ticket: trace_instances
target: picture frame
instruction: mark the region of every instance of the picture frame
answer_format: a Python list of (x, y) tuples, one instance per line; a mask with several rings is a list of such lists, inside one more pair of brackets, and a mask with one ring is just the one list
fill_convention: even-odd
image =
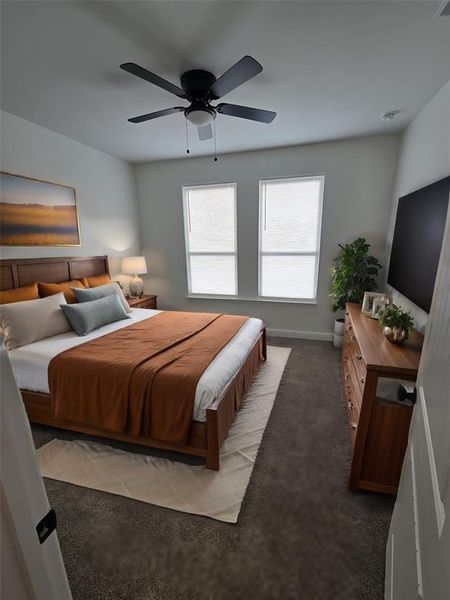
[(1, 171), (0, 176), (0, 246), (81, 246), (77, 200), (75, 187), (25, 176)]
[(385, 294), (378, 292), (365, 292), (364, 295), (361, 311), (363, 314), (372, 318), (373, 306), (375, 299), (385, 299)]
[(390, 298), (386, 297), (380, 298), (375, 298), (373, 301), (372, 311), (372, 315), (371, 315), (373, 319), (379, 319), (379, 315), (382, 309), (383, 309), (391, 303), (391, 302)]

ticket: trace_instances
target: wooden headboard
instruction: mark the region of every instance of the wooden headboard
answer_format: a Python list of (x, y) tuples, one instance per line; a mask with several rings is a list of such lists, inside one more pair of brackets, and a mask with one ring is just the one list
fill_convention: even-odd
[(27, 259), (10, 259), (0, 260), (0, 290), (3, 290), (20, 287), (38, 281), (51, 283), (68, 281), (75, 279), (108, 273), (109, 275), (109, 267), (108, 258), (105, 254), (104, 256), (84, 257), (59, 257)]

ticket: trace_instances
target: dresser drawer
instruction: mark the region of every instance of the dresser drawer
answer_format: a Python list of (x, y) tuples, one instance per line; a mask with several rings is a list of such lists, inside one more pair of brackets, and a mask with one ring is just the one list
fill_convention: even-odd
[(134, 308), (154, 309), (156, 309), (156, 300), (154, 299), (148, 299), (150, 300), (145, 300), (141, 302), (134, 304)]
[(145, 295), (140, 298), (128, 298), (128, 303), (132, 308), (149, 309), (157, 309), (157, 296)]
[(361, 386), (364, 386), (367, 372), (366, 367), (362, 353), (355, 335), (350, 335), (348, 345), (349, 346), (348, 351), (354, 366), (357, 377)]
[(359, 411), (361, 406), (363, 393), (364, 389), (359, 380), (351, 360), (347, 360), (345, 364), (343, 369), (344, 379), (344, 383), (345, 387), (349, 389), (349, 393), (351, 394), (351, 399), (353, 403), (357, 406)]
[(345, 389), (344, 396), (347, 404), (347, 408), (349, 415), (349, 421), (351, 422), (358, 423), (359, 419), (360, 411), (360, 405), (357, 394), (354, 394), (354, 390), (350, 385)]
[(351, 374), (352, 370), (351, 361), (343, 361), (342, 370), (344, 381), (344, 396), (347, 408), (347, 414), (353, 443), (355, 442), (359, 419), (359, 416), (361, 409), (362, 394), (358, 386), (354, 381)]
[(352, 442), (354, 444), (356, 438), (356, 434), (359, 420), (360, 408), (358, 404), (355, 399), (351, 385), (346, 385), (344, 388), (344, 396), (346, 404), (348, 420), (351, 434)]
[(355, 385), (359, 387), (361, 394), (363, 393), (367, 375), (367, 371), (364, 364), (359, 361), (352, 354), (350, 355), (351, 367), (350, 372)]
[(351, 356), (345, 361), (345, 366), (343, 374), (344, 376), (344, 383), (348, 381), (348, 383), (352, 389), (352, 394), (355, 401), (360, 407), (361, 405), (362, 399), (364, 392), (365, 377), (360, 377), (360, 376), (356, 369)]
[(351, 322), (350, 317), (349, 319), (348, 313), (346, 313), (344, 329), (344, 334), (345, 336), (349, 336), (351, 333), (353, 328)]
[(360, 361), (362, 358), (361, 350), (356, 337), (353, 331), (351, 329), (349, 332), (349, 337), (348, 335), (350, 349), (352, 353), (355, 357), (358, 356)]

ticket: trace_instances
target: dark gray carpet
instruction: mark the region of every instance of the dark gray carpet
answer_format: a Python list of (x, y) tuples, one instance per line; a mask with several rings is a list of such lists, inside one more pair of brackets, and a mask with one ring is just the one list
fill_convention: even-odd
[[(58, 515), (58, 533), (74, 600), (190, 600), (217, 599), (382, 600), (385, 547), (393, 502), (392, 498), (375, 494), (349, 492), (346, 486), (351, 448), (339, 375), (339, 355), (329, 343), (294, 340), (271, 339), (270, 344), (293, 347), (263, 440), (237, 525), (230, 525), (51, 480), (45, 480), (49, 498)], [(45, 427), (33, 427), (36, 445), (41, 445), (55, 438), (82, 438)]]

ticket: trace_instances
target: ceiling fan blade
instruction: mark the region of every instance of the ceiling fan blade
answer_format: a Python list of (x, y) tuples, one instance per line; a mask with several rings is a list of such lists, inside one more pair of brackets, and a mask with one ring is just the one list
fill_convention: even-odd
[(245, 56), (222, 75), (211, 85), (210, 90), (211, 95), (216, 99), (220, 98), (258, 74), (263, 70), (262, 65), (253, 58), (249, 56)]
[(154, 119), (168, 115), (184, 111), (184, 107), (176, 107), (149, 113), (132, 118), (128, 119), (129, 122), (134, 123), (139, 123)]
[(181, 98), (186, 98), (185, 92), (181, 87), (177, 86), (142, 67), (132, 62), (120, 64), (120, 68), (125, 71), (149, 82)]
[(277, 114), (276, 112), (259, 109), (245, 106), (225, 103), (220, 103), (216, 108), (217, 112), (227, 115), (241, 118), (266, 123), (271, 123), (275, 118)]
[(202, 141), (210, 139), (214, 136), (213, 135), (212, 129), (210, 124), (200, 127), (198, 127), (198, 135), (200, 140)]

